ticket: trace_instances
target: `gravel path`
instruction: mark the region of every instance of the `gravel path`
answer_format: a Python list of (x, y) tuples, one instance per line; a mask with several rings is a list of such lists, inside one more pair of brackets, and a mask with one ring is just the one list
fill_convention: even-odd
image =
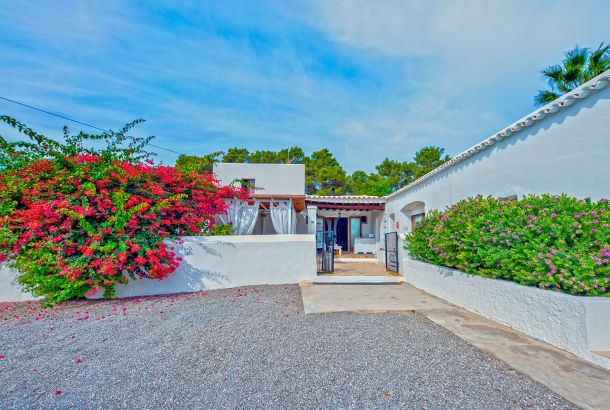
[(485, 409), (504, 408), (544, 409), (573, 408), (572, 405), (543, 387), (426, 319), (414, 313), (304, 315), (298, 286), (266, 286), (204, 292), (193, 294), (93, 302), (74, 302), (63, 304), (52, 310), (38, 308), (36, 303), (0, 304), (0, 408), (296, 408), (397, 408), (442, 409), (454, 408)]

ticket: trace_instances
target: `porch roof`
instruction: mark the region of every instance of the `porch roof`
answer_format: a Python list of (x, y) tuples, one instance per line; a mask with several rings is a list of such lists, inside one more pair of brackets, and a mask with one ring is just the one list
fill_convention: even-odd
[(305, 205), (306, 195), (272, 195), (256, 194), (252, 194), (251, 198), (259, 200), (263, 207), (268, 208), (271, 201), (271, 199), (276, 200), (284, 200), (291, 199), (294, 207), (295, 211), (299, 212), (305, 209)]
[(381, 211), (385, 211), (385, 198), (380, 197), (359, 195), (339, 196), (324, 196), (308, 195), (305, 200), (305, 205), (310, 206), (316, 206), (322, 210), (348, 210), (371, 211), (377, 210)]

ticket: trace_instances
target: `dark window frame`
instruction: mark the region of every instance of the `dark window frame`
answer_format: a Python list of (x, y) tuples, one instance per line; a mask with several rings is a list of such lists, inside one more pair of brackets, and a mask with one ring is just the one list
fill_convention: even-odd
[[(425, 217), (425, 212), (420, 212), (422, 213), (419, 213), (411, 215), (411, 230), (414, 231), (422, 222)], [(417, 220), (420, 216), (422, 219), (418, 221)]]

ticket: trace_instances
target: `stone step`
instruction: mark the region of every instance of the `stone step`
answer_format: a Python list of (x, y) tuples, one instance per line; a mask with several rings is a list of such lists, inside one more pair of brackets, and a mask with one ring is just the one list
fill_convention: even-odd
[(352, 276), (347, 275), (343, 276), (319, 276), (311, 282), (314, 284), (370, 284), (399, 284), (404, 283), (405, 279), (401, 276)]

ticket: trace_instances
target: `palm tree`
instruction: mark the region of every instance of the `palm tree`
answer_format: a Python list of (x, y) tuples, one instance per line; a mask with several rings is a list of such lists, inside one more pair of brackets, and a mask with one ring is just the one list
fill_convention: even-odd
[(570, 91), (607, 70), (610, 69), (610, 44), (605, 46), (603, 42), (594, 52), (587, 48), (581, 48), (576, 46), (573, 50), (566, 52), (561, 64), (553, 65), (547, 67), (541, 71), (543, 78), (547, 80), (551, 90), (540, 90), (534, 99), (536, 105), (541, 106), (553, 101), (561, 96), (561, 95)]

